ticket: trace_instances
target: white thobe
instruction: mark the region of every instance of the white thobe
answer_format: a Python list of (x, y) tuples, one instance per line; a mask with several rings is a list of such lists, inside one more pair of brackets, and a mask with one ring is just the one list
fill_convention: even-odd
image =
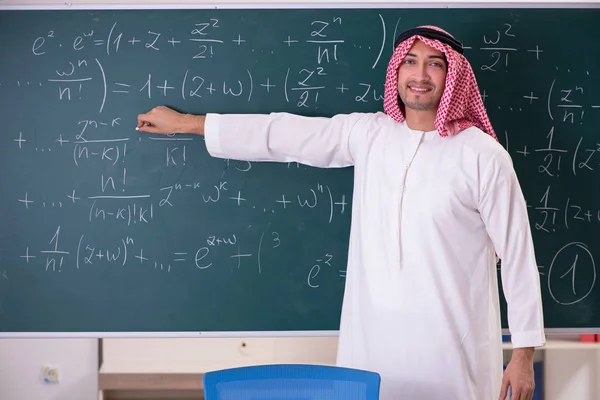
[(384, 113), (355, 113), (331, 117), (305, 117), (284, 113), (265, 115), (206, 115), (205, 134), (207, 148), (211, 156), (251, 161), (297, 162), (316, 167), (354, 167), (354, 184), (349, 252), (338, 345), (338, 365), (374, 371), (381, 375), (381, 400), (496, 400), (500, 392), (503, 368), (500, 312), (496, 254), (501, 260), (501, 277), (508, 308), (508, 319), (513, 347), (535, 347), (545, 344), (540, 286), (526, 205), (509, 155), (499, 143), (477, 128), (469, 128), (452, 137), (441, 137), (437, 131), (424, 132), (409, 129), (406, 123), (397, 123)]

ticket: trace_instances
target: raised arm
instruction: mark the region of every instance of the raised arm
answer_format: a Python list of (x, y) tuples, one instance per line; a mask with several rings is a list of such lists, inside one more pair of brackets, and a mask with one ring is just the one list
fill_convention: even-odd
[(357, 124), (366, 114), (357, 113), (337, 115), (331, 118), (321, 117), (305, 117), (288, 113), (254, 114), (207, 114), (206, 116), (182, 114), (165, 107), (158, 107), (145, 114), (138, 116), (138, 129), (145, 132), (156, 133), (184, 133), (205, 135), (208, 152), (214, 157), (253, 161), (296, 162), (318, 167), (343, 167), (353, 165), (357, 146), (367, 136), (357, 128)]

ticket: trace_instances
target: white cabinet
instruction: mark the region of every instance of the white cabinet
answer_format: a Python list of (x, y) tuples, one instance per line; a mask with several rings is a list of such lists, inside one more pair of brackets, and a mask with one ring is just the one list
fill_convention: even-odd
[[(337, 342), (337, 337), (306, 337), (286, 338), (226, 338), (138, 339), (128, 338), (103, 340), (103, 363), (100, 373), (100, 381), (110, 374), (121, 375), (123, 383), (129, 378), (142, 382), (147, 375), (150, 389), (157, 379), (163, 382), (180, 380), (182, 385), (187, 384), (181, 380), (184, 375), (195, 381), (204, 372), (215, 369), (254, 364), (295, 362), (306, 363), (334, 364)], [(600, 343), (583, 343), (576, 340), (549, 339), (546, 346), (536, 351), (535, 360), (543, 362), (544, 400), (600, 400)], [(504, 343), (505, 361), (510, 360), (511, 348), (510, 343)]]

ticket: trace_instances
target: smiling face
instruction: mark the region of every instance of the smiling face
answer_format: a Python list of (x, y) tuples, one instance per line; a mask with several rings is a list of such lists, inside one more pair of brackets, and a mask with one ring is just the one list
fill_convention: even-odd
[(398, 93), (406, 108), (406, 112), (415, 111), (436, 111), (443, 93), (445, 84), (447, 68), (447, 63), (442, 52), (429, 46), (418, 40), (416, 40), (398, 69)]

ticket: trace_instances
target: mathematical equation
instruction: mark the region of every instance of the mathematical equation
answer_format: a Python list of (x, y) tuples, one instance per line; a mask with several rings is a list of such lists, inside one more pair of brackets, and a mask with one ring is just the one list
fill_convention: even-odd
[(572, 197), (563, 195), (561, 200), (556, 200), (556, 194), (552, 191), (552, 187), (548, 185), (547, 189), (536, 205), (528, 204), (533, 221), (533, 226), (535, 230), (545, 233), (554, 233), (558, 227), (563, 227), (567, 230), (580, 228), (583, 226), (594, 224), (600, 224), (600, 207), (593, 207), (584, 205), (573, 199)]
[[(49, 152), (69, 148), (74, 165), (78, 166), (83, 162), (96, 159), (113, 166), (123, 163), (128, 152), (127, 143), (133, 140), (167, 143), (163, 149), (162, 157), (164, 168), (185, 167), (190, 158), (189, 143), (193, 145), (200, 139), (193, 137), (178, 137), (174, 134), (163, 137), (143, 136), (106, 138), (113, 135), (110, 130), (119, 130), (121, 116), (106, 120), (81, 120), (77, 122), (78, 127), (72, 134), (73, 140), (69, 139), (62, 133), (46, 138), (37, 138), (30, 145), (30, 137), (36, 134), (21, 131), (12, 138), (14, 145), (20, 150), (32, 149), (38, 152)], [(559, 177), (567, 173), (575, 176), (582, 172), (595, 171), (600, 164), (600, 143), (594, 138), (582, 132), (575, 143), (573, 133), (552, 125), (541, 144), (533, 145), (525, 144), (517, 149), (511, 148), (508, 132), (504, 131), (505, 147), (518, 157), (526, 158), (535, 163), (538, 172), (545, 177)], [(244, 172), (251, 171), (252, 162), (226, 159), (225, 162), (229, 168)], [(115, 189), (113, 177), (102, 178), (101, 188), (103, 193), (109, 184)], [(566, 136), (573, 143), (570, 149), (558, 144), (556, 137), (562, 135), (561, 144)], [(120, 178), (124, 187), (127, 182), (127, 169), (123, 166)], [(536, 137), (535, 141), (540, 143), (540, 138)], [(286, 204), (286, 200), (282, 199), (282, 204)]]
[[(227, 202), (238, 207), (249, 207), (260, 212), (273, 214), (287, 210), (304, 210), (327, 209), (326, 222), (331, 225), (335, 215), (342, 216), (346, 213), (349, 205), (346, 198), (346, 194), (342, 193), (335, 197), (328, 185), (318, 184), (314, 187), (295, 194), (281, 193), (280, 197), (273, 198), (271, 202), (264, 202), (254, 201), (240, 189), (230, 191), (226, 180), (213, 185), (196, 182), (186, 183), (179, 183), (159, 188), (158, 193), (128, 194), (112, 194), (116, 189), (114, 179), (110, 177), (106, 178), (102, 174), (99, 190), (101, 194), (85, 196), (79, 195), (75, 189), (61, 197), (53, 200), (39, 201), (31, 199), (28, 192), (16, 199), (26, 209), (32, 209), (37, 206), (43, 208), (61, 208), (69, 204), (74, 204), (84, 200), (90, 201), (87, 218), (88, 222), (113, 220), (130, 226), (139, 223), (147, 224), (153, 220), (155, 213), (164, 208), (176, 207), (178, 200), (189, 201), (189, 192), (198, 191), (203, 204), (211, 204)], [(126, 172), (124, 168), (123, 183), (126, 179)], [(146, 200), (145, 204), (140, 202)]]
[[(74, 27), (33, 28), (22, 49), (26, 56), (14, 63), (33, 67), (7, 69), (10, 75), (0, 76), (0, 93), (8, 93), (17, 101), (35, 101), (59, 117), (42, 128), (22, 117), (6, 131), (2, 144), (11, 162), (35, 163), (55, 169), (50, 185), (35, 179), (11, 180), (4, 197), (22, 219), (30, 217), (49, 233), (47, 241), (31, 241), (11, 253), (11, 264), (56, 276), (96, 268), (139, 268), (172, 277), (190, 270), (200, 274), (224, 268), (234, 272), (251, 270), (261, 277), (278, 267), (264, 260), (278, 259), (298, 267), (301, 284), (312, 291), (327, 290), (332, 278), (341, 283), (347, 275), (340, 251), (307, 250), (300, 261), (281, 244), (290, 241), (283, 228), (252, 233), (228, 225), (252, 223), (284, 215), (316, 221), (318, 228), (305, 234), (308, 241), (321, 229), (330, 229), (349, 220), (351, 195), (332, 178), (316, 178), (279, 186), (271, 175), (260, 175), (270, 181), (268, 189), (253, 175), (263, 167), (249, 161), (209, 160), (200, 152), (204, 139), (194, 135), (139, 135), (130, 125), (134, 113), (126, 110), (153, 104), (184, 104), (201, 112), (209, 105), (256, 110), (258, 105), (271, 104), (300, 112), (342, 106), (348, 111), (382, 107), (386, 62), (402, 21), (375, 13), (361, 20), (364, 31), (355, 32), (356, 20), (330, 14), (301, 21), (290, 31), (263, 24), (261, 31), (210, 13), (172, 29), (156, 19), (129, 24), (110, 16)], [(527, 33), (525, 25), (495, 22), (465, 42), (465, 53), (478, 77), (485, 107), (503, 115), (493, 125), (510, 124), (497, 131), (510, 153), (536, 185), (524, 182), (532, 228), (537, 238), (553, 237), (564, 243), (551, 260), (545, 259), (548, 249), (542, 238), (539, 272), (546, 280), (553, 302), (571, 305), (586, 298), (595, 286), (595, 264), (591, 249), (578, 236), (600, 223), (600, 204), (566, 184), (593, 176), (600, 165), (600, 145), (589, 129), (595, 129), (600, 113), (600, 101), (595, 99), (596, 69), (579, 62), (557, 64), (566, 50), (536, 42), (547, 39)], [(185, 232), (194, 235), (178, 248), (176, 243), (161, 248), (139, 232), (158, 233), (165, 220), (177, 227), (197, 218)], [(0, 263), (0, 284), (9, 285), (11, 269)], [(307, 168), (290, 162), (284, 177), (295, 177), (295, 170)], [(92, 239), (96, 228), (111, 230), (102, 240)], [(221, 222), (233, 233), (212, 235)], [(66, 242), (63, 233), (88, 232)], [(6, 252), (0, 248), (0, 261), (7, 262)], [(203, 218), (207, 211), (220, 217)], [(559, 231), (569, 231), (568, 240)]]
[[(119, 102), (137, 95), (136, 99), (157, 99), (161, 101), (186, 100), (215, 100), (231, 98), (239, 98), (250, 103), (259, 90), (259, 101), (268, 96), (280, 96), (273, 98), (293, 105), (299, 109), (309, 108), (318, 110), (320, 98), (325, 94), (327, 101), (341, 99), (363, 104), (379, 104), (383, 99), (383, 85), (378, 81), (360, 81), (345, 82), (340, 78), (335, 78), (336, 74), (334, 67), (310, 66), (299, 68), (288, 67), (285, 71), (273, 72), (277, 77), (269, 76), (264, 72), (253, 72), (247, 69), (240, 75), (230, 78), (218, 78), (218, 71), (198, 75), (188, 69), (179, 73), (170, 72), (161, 74), (151, 73), (134, 78), (134, 82), (121, 79), (109, 79), (100, 61), (95, 59), (102, 84), (93, 88), (98, 88), (98, 94), (86, 88), (86, 84), (94, 80), (93, 72), (87, 68), (88, 62), (81, 59), (75, 62), (81, 68), (75, 68), (74, 62), (68, 62), (72, 71), (55, 71), (57, 76), (46, 79), (56, 87), (56, 99), (63, 101), (88, 101), (89, 96), (96, 96), (98, 112), (102, 113), (109, 99)], [(589, 88), (568, 83), (572, 79), (562, 79), (555, 76), (548, 85), (548, 92), (541, 94), (532, 90), (523, 89), (519, 98), (512, 99), (510, 105), (497, 105), (498, 109), (529, 110), (536, 106), (538, 102), (543, 102), (549, 120), (569, 124), (584, 124), (586, 112), (592, 112), (594, 116), (600, 115), (600, 102), (591, 102), (587, 95)], [(494, 97), (482, 86), (482, 97), (485, 102)], [(71, 77), (77, 71), (85, 77)], [(21, 81), (15, 81), (15, 87), (22, 87)], [(38, 86), (43, 86), (43, 82), (38, 82)], [(31, 81), (27, 81), (27, 86), (31, 85)]]
[[(210, 235), (199, 241), (198, 246), (192, 250), (185, 248), (173, 251), (169, 260), (158, 259), (151, 254), (153, 249), (144, 248), (137, 239), (127, 236), (113, 240), (111, 245), (99, 245), (95, 240), (88, 240), (85, 234), (80, 235), (74, 251), (67, 250), (73, 246), (65, 245), (61, 237), (61, 226), (58, 226), (46, 247), (36, 251), (27, 246), (19, 257), (23, 265), (42, 268), (47, 273), (60, 273), (69, 268), (75, 271), (101, 267), (108, 268), (113, 266), (128, 267), (136, 267), (168, 273), (184, 269), (201, 270), (230, 268), (235, 271), (241, 268), (256, 268), (256, 274), (269, 274), (274, 266), (265, 264), (263, 260), (266, 252), (277, 252), (282, 242), (280, 234), (273, 230), (263, 230), (257, 241), (241, 240), (239, 235)], [(320, 287), (320, 282), (326, 274), (344, 279), (346, 271), (335, 266), (334, 256), (328, 252), (306, 265), (306, 283), (308, 287), (315, 289)], [(5, 270), (0, 276), (0, 279), (9, 280)]]
[[(151, 73), (135, 78), (135, 82), (109, 77), (100, 60), (94, 59), (98, 71), (89, 71), (87, 60), (77, 60), (78, 69), (73, 62), (67, 63), (72, 67), (70, 72), (55, 71), (57, 75), (46, 80), (56, 86), (56, 99), (63, 101), (88, 101), (89, 96), (97, 96), (98, 113), (102, 113), (111, 97), (116, 101), (130, 100), (133, 95), (137, 99), (143, 98), (167, 101), (179, 98), (186, 100), (229, 98), (239, 98), (252, 103), (254, 93), (260, 89), (262, 94), (279, 95), (288, 103), (295, 103), (298, 108), (317, 108), (319, 100), (320, 93), (325, 92), (329, 94), (333, 91), (338, 92), (345, 96), (352, 96), (354, 102), (369, 103), (379, 103), (383, 98), (383, 90), (378, 87), (376, 82), (357, 82), (352, 88), (342, 81), (333, 86), (328, 83), (330, 74), (324, 67), (308, 68), (287, 68), (283, 78), (274, 79), (270, 76), (261, 76), (258, 80), (250, 70), (246, 69), (242, 75), (231, 78), (220, 78), (204, 74), (198, 75), (188, 69), (178, 74), (172, 72), (160, 75)], [(101, 82), (99, 93), (89, 92), (86, 85), (94, 80), (94, 72), (99, 73)], [(20, 80), (15, 85), (20, 86)]]
[[(234, 50), (247, 47), (253, 52), (266, 52), (272, 54), (281, 47), (289, 49), (306, 44), (314, 48), (315, 59), (319, 65), (325, 62), (338, 61), (338, 52), (347, 47), (363, 47), (375, 56), (372, 66), (373, 69), (379, 62), (388, 42), (392, 44), (397, 36), (400, 17), (386, 22), (382, 15), (378, 13), (374, 26), (378, 25), (382, 36), (374, 38), (372, 44), (364, 46), (355, 44), (345, 38), (353, 29), (344, 30), (343, 17), (336, 16), (312, 21), (298, 27), (307, 34), (296, 37), (288, 35), (272, 42), (273, 47), (265, 49), (261, 40), (255, 36), (246, 37), (240, 32), (231, 35), (233, 27), (218, 17), (206, 18), (185, 28), (185, 36), (178, 37), (170, 36), (172, 29), (168, 27), (169, 35), (158, 29), (152, 29), (127, 36), (120, 28), (118, 22), (114, 22), (106, 32), (99, 32), (91, 29), (74, 36), (61, 35), (52, 29), (45, 34), (34, 39), (31, 46), (31, 52), (36, 56), (43, 56), (63, 49), (63, 45), (74, 52), (80, 52), (88, 47), (95, 47), (99, 52), (111, 56), (124, 51), (143, 50), (149, 52), (162, 52), (180, 53), (179, 47), (186, 47), (191, 59), (204, 60), (216, 57), (216, 52), (223, 49)], [(477, 49), (490, 54), (493, 63), (480, 66), (481, 70), (496, 71), (497, 65), (509, 66), (509, 54), (514, 54), (520, 50), (516, 47), (517, 30), (509, 23), (504, 23), (496, 29), (492, 27), (489, 31), (481, 35), (481, 41), (475, 46), (464, 46), (465, 50)], [(524, 50), (538, 61), (544, 50), (536, 45)], [(388, 39), (391, 23), (395, 23), (392, 37)], [(228, 24), (229, 29), (222, 30)]]
[[(230, 37), (224, 37), (222, 32), (223, 23), (220, 18), (209, 18), (204, 21), (198, 21), (188, 28), (186, 37), (170, 37), (157, 30), (151, 30), (127, 37), (119, 29), (118, 22), (114, 22), (108, 32), (96, 32), (92, 29), (74, 37), (59, 37), (59, 33), (53, 30), (42, 36), (37, 37), (32, 44), (31, 51), (36, 56), (42, 56), (62, 48), (65, 41), (67, 47), (75, 52), (79, 52), (91, 46), (99, 49), (107, 55), (116, 54), (120, 51), (130, 51), (135, 48), (150, 51), (173, 51), (180, 52), (179, 47), (188, 45), (186, 49), (191, 49), (190, 58), (200, 60), (209, 59), (215, 56), (216, 51), (229, 44), (239, 47), (259, 47), (260, 43), (250, 41), (240, 33)], [(330, 21), (323, 21), (315, 20), (310, 23), (311, 32), (302, 42), (316, 45), (316, 53), (319, 63), (325, 58), (329, 60), (330, 48), (333, 59), (337, 59), (337, 46), (346, 42), (342, 39), (333, 39), (329, 36), (336, 27), (342, 27), (342, 17), (335, 17)], [(289, 47), (301, 41), (288, 36), (280, 41)], [(275, 51), (270, 49), (271, 54)]]
[[(239, 98), (250, 103), (258, 89), (261, 96), (273, 96), (300, 109), (319, 109), (319, 101), (332, 101), (349, 98), (356, 103), (380, 104), (383, 98), (383, 75), (376, 80), (344, 81), (339, 67), (350, 62), (350, 58), (373, 57), (371, 69), (383, 64), (397, 33), (400, 18), (388, 22), (380, 13), (373, 26), (379, 26), (380, 35), (372, 38), (367, 45), (353, 43), (342, 17), (316, 19), (302, 25), (298, 38), (288, 35), (269, 42), (269, 48), (258, 37), (240, 32), (233, 34), (236, 26), (218, 17), (209, 17), (183, 28), (184, 36), (176, 37), (170, 34), (173, 29), (151, 29), (136, 33), (125, 33), (128, 29), (115, 21), (103, 31), (91, 29), (74, 36), (52, 30), (32, 39), (30, 52), (36, 57), (52, 56), (60, 51), (65, 65), (55, 69), (47, 79), (36, 83), (55, 85), (57, 99), (67, 101), (87, 100), (91, 95), (97, 98), (98, 113), (102, 113), (109, 101), (121, 101), (135, 96), (166, 101), (178, 99), (196, 101), (203, 99), (208, 102), (222, 98)], [(586, 111), (600, 112), (600, 102), (590, 103), (586, 98), (592, 89), (584, 83), (572, 85), (571, 70), (556, 67), (555, 76), (548, 84), (546, 93), (524, 88), (519, 98), (512, 99), (514, 104), (497, 104), (498, 107), (517, 109), (531, 108), (539, 101), (545, 101), (549, 119), (573, 124), (584, 122)], [(553, 56), (536, 44), (524, 48), (518, 37), (527, 37), (510, 23), (504, 23), (481, 33), (479, 42), (465, 45), (465, 55), (481, 74), (492, 74), (509, 69), (509, 60), (518, 57), (540, 65)], [(142, 56), (147, 53), (170, 57), (186, 54), (199, 66), (178, 70), (176, 65), (166, 73), (147, 71), (141, 65), (134, 77), (123, 78), (117, 61), (105, 62), (124, 52)], [(206, 67), (242, 57), (287, 57), (312, 48), (315, 55), (313, 61), (303, 60), (298, 67), (285, 67), (269, 73), (269, 67), (262, 66), (260, 72), (250, 66), (228, 68), (226, 77), (222, 68)], [(29, 86), (34, 79), (31, 77), (13, 82), (19, 87)], [(584, 74), (576, 79), (582, 81), (591, 74), (587, 69)], [(482, 87), (484, 102), (491, 95)], [(100, 85), (85, 88), (94, 81), (99, 81)], [(490, 62), (480, 59), (490, 57)]]
[[(64, 268), (78, 269), (117, 266), (139, 266), (147, 269), (169, 273), (188, 268), (200, 270), (228, 267), (235, 271), (249, 266), (256, 269), (257, 274), (267, 273), (275, 266), (265, 266), (263, 260), (265, 253), (274, 251), (281, 246), (282, 236), (275, 230), (263, 230), (258, 240), (251, 243), (239, 239), (240, 235), (210, 235), (201, 240), (194, 249), (180, 249), (173, 251), (170, 260), (158, 260), (152, 257), (151, 250), (147, 250), (134, 239), (129, 236), (115, 239), (112, 245), (99, 245), (86, 239), (86, 235), (80, 235), (75, 252), (67, 251), (60, 237), (62, 229), (59, 225), (48, 243), (49, 247), (34, 252), (27, 246), (20, 257), (26, 266), (42, 267), (45, 272), (62, 272)], [(594, 258), (586, 243), (572, 242), (561, 247), (552, 258), (549, 266), (539, 266), (540, 274), (546, 278), (552, 298), (558, 303), (566, 305), (573, 304), (583, 300), (591, 293), (595, 285), (596, 269)], [(306, 285), (312, 289), (320, 288), (324, 278), (328, 281), (334, 276), (340, 279), (346, 279), (346, 269), (336, 265), (333, 255), (327, 252), (306, 265)], [(571, 291), (553, 291), (553, 287), (563, 287), (568, 280)], [(5, 270), (0, 279), (9, 280)], [(36, 258), (42, 258), (39, 263)]]
[[(546, 135), (542, 145), (535, 147), (524, 144), (523, 147), (516, 150), (513, 148), (509, 149), (507, 144), (507, 150), (514, 152), (517, 157), (527, 158), (528, 160), (535, 159), (536, 170), (545, 177), (556, 178), (566, 175), (577, 176), (578, 174), (591, 172), (595, 171), (600, 164), (600, 144), (595, 137), (590, 137), (585, 131), (578, 137), (571, 132), (559, 131), (559, 134), (562, 134), (561, 145), (557, 145), (555, 136), (557, 131), (553, 125)], [(567, 147), (566, 142), (573, 142), (572, 146)], [(506, 141), (508, 143), (508, 133), (505, 131)], [(538, 137), (536, 142), (540, 141)]]

